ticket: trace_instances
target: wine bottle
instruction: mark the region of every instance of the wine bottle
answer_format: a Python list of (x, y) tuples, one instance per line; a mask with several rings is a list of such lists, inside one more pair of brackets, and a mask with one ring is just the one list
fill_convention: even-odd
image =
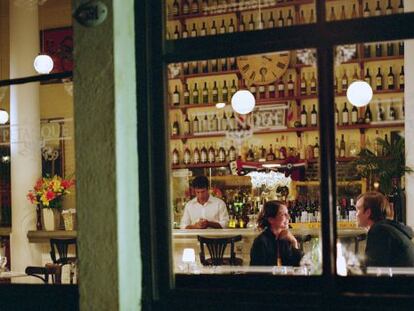
[(202, 146), (200, 153), (200, 157), (201, 163), (207, 163), (208, 157), (208, 151), (206, 147), (205, 148), (205, 144), (203, 144), (203, 148)]
[(229, 161), (235, 161), (237, 156), (237, 153), (235, 147), (232, 145), (229, 150)]
[(382, 103), (378, 103), (377, 114), (377, 121), (384, 121), (384, 114), (381, 104)]
[(351, 122), (352, 124), (356, 124), (358, 120), (358, 110), (356, 106), (353, 106), (351, 112)]
[(239, 25), (239, 32), (241, 32), (245, 31), (245, 25), (243, 17), (243, 15), (241, 15)]
[(198, 14), (199, 12), (199, 5), (197, 0), (193, 0), (191, 4), (191, 13), (194, 14)]
[(278, 83), (277, 85), (278, 93), (278, 97), (284, 97), (285, 95), (285, 87), (283, 79), (281, 78)]
[(232, 84), (230, 88), (230, 97), (231, 99), (236, 92), (237, 92), (237, 89), (234, 78), (232, 81)]
[(346, 156), (346, 146), (344, 138), (344, 134), (341, 134), (341, 139), (340, 143), (339, 156), (340, 157), (342, 158)]
[(228, 69), (228, 65), (227, 58), (220, 58), (220, 61), (221, 71), (227, 71)]
[(283, 13), (281, 9), (279, 12), (278, 25), (278, 27), (284, 27), (284, 22)]
[(398, 12), (399, 14), (404, 13), (404, 6), (403, 1), (405, 0), (400, 0), (398, 8)]
[(221, 23), (221, 25), (219, 31), (220, 34), (225, 34), (226, 32), (226, 28), (224, 18)]
[(317, 82), (314, 71), (312, 74), (312, 77), (310, 83), (310, 94), (312, 95), (316, 95), (317, 93)]
[(187, 114), (186, 116), (185, 114), (185, 117), (183, 125), (183, 135), (189, 135), (190, 133), (190, 121)]
[(347, 74), (345, 69), (344, 72), (344, 73), (342, 77), (341, 82), (342, 92), (346, 92), (346, 91), (348, 87), (348, 79)]
[(306, 127), (307, 125), (307, 113), (305, 108), (305, 104), (304, 106), (303, 104), (302, 109), (300, 116), (300, 122), (302, 127)]
[(175, 28), (175, 30), (173, 34), (173, 39), (175, 39), (175, 40), (180, 38), (180, 34), (178, 29), (178, 25), (176, 25)]
[(197, 30), (194, 22), (192, 25), (192, 28), (190, 34), (191, 37), (197, 37)]
[(189, 73), (189, 63), (187, 62), (183, 62), (182, 65), (183, 67), (183, 71), (184, 75), (188, 75)]
[(389, 67), (389, 72), (387, 78), (387, 87), (390, 91), (391, 90), (395, 88), (395, 80), (394, 75), (392, 70), (392, 66)]
[(343, 4), (341, 7), (340, 20), (344, 20), (348, 17), (346, 17), (345, 7)]
[(246, 161), (254, 161), (254, 156), (253, 147), (251, 144), (246, 155)]
[(389, 120), (393, 121), (397, 119), (396, 111), (394, 107), (393, 102), (391, 101), (389, 109), (388, 117), (388, 121)]
[(312, 9), (311, 8), (309, 22), (311, 24), (315, 22), (314, 10)]
[(186, 0), (184, 0), (182, 6), (182, 13), (185, 14), (189, 14), (190, 12), (190, 6), (188, 1)]
[(288, 95), (289, 97), (293, 97), (294, 95), (294, 81), (292, 80), (292, 76), (290, 73), (289, 78), (289, 79), (287, 83)]
[(258, 24), (258, 28), (259, 30), (264, 29), (264, 24), (263, 13), (260, 14), (260, 19)]
[(333, 6), (332, 5), (330, 14), (329, 19), (329, 21), (334, 21), (336, 20), (336, 16), (335, 11)]
[(230, 57), (229, 60), (230, 66), (230, 70), (235, 70), (237, 69), (236, 58), (234, 57)]
[(356, 19), (358, 14), (357, 15), (356, 6), (357, 5), (353, 4), (352, 9), (351, 15), (351, 19)]
[(381, 14), (381, 12), (380, 1), (377, 1), (376, 4), (375, 12), (375, 16), (380, 16)]
[(275, 21), (273, 17), (273, 12), (270, 12), (270, 17), (268, 21), (268, 28), (274, 28), (275, 26)]
[(231, 117), (230, 115), (229, 125), (229, 129), (232, 130), (236, 130), (237, 126), (236, 120), (235, 117), (234, 112), (233, 110)]
[(347, 107), (347, 103), (345, 102), (344, 101), (344, 106), (342, 110), (342, 125), (348, 125), (349, 123), (349, 112)]
[(207, 30), (205, 22), (202, 23), (202, 28), (200, 30), (200, 36), (204, 37), (205, 36), (207, 35)]
[(190, 93), (188, 88), (188, 84), (186, 83), (184, 83), (184, 88), (183, 95), (184, 105), (186, 105), (190, 104)]
[(250, 18), (248, 25), (248, 30), (251, 31), (255, 29), (255, 25), (253, 17), (253, 13), (252, 15), (251, 13)]
[(368, 83), (370, 86), (371, 84), (371, 76), (369, 72), (369, 68), (366, 68), (366, 73), (364, 77), (364, 81)]
[(198, 61), (192, 61), (191, 64), (191, 70), (192, 74), (197, 74), (199, 72), (198, 67)]
[(293, 19), (292, 14), (290, 8), (288, 11), (287, 22), (287, 26), (292, 26), (294, 22), (293, 23)]
[(370, 10), (368, 4), (368, 2), (366, 2), (365, 5), (363, 12), (363, 17), (370, 17)]
[(177, 148), (177, 146), (175, 146), (172, 153), (172, 164), (174, 165), (178, 165), (180, 161), (179, 158), (179, 152)]
[(270, 144), (269, 151), (266, 155), (266, 161), (274, 161), (275, 159), (275, 154), (273, 153), (273, 149), (272, 144)]
[(360, 79), (359, 78), (357, 71), (357, 66), (356, 68), (355, 66), (354, 71), (352, 78), (352, 82)]
[(313, 147), (313, 157), (315, 158), (319, 158), (319, 152), (320, 150), (319, 145), (319, 141), (318, 137), (315, 137), (315, 145)]
[(391, 0), (388, 0), (388, 4), (386, 8), (386, 15), (391, 15), (393, 12), (393, 8), (391, 4)]
[(381, 69), (382, 68), (378, 67), (378, 72), (376, 76), (376, 90), (383, 90), (383, 77), (381, 73)]
[(191, 154), (190, 150), (187, 145), (185, 145), (184, 150), (183, 158), (183, 162), (186, 166), (187, 165), (191, 163)]
[(174, 0), (172, 8), (172, 13), (174, 16), (178, 16), (180, 11), (179, 8), (179, 4), (178, 0)]
[(202, 91), (202, 102), (203, 104), (207, 104), (209, 101), (208, 91), (207, 82), (204, 82), (204, 85)]
[(371, 56), (371, 45), (369, 44), (365, 44), (363, 45), (364, 47), (364, 57), (366, 58), (370, 58)]
[(218, 161), (221, 162), (225, 162), (226, 160), (226, 152), (222, 144), (221, 144), (218, 151)]
[(219, 101), (218, 96), (218, 92), (217, 83), (215, 80), (214, 83), (212, 91), (212, 99), (214, 104), (215, 104)]
[(214, 163), (215, 161), (215, 150), (212, 144), (210, 144), (210, 148), (208, 150), (208, 162), (210, 163)]
[(184, 38), (188, 38), (188, 32), (186, 24), (183, 24), (183, 27), (181, 37)]
[(225, 111), (223, 111), (223, 116), (221, 120), (221, 126), (220, 126), (222, 131), (226, 131), (228, 128), (228, 121)]
[(177, 136), (180, 135), (180, 129), (178, 119), (178, 115), (175, 115), (175, 117), (174, 121), (172, 125), (172, 134), (173, 136)]
[(307, 95), (307, 83), (306, 78), (304, 73), (303, 72), (300, 84), (300, 92), (301, 96), (303, 96)]
[(399, 55), (401, 56), (404, 55), (404, 41), (399, 41), (398, 46)]
[(209, 122), (207, 114), (208, 113), (204, 114), (204, 118), (201, 120), (200, 131), (201, 132), (208, 132), (210, 129)]
[(178, 86), (175, 86), (175, 90), (174, 90), (172, 98), (173, 106), (179, 106), (180, 104), (180, 93), (178, 91)]
[(304, 14), (304, 10), (302, 10), (300, 11), (299, 24), (306, 24), (306, 20)]
[(199, 92), (198, 87), (196, 82), (194, 85), (194, 86), (192, 94), (192, 100), (193, 104), (199, 104)]
[(212, 22), (212, 25), (210, 29), (210, 34), (212, 35), (216, 35), (217, 33), (217, 29), (214, 19)]
[(364, 116), (364, 122), (367, 124), (371, 123), (372, 119), (372, 115), (369, 103), (366, 107), (365, 113)]
[(394, 56), (394, 43), (392, 41), (388, 41), (386, 47), (387, 45), (387, 56)]
[(317, 112), (314, 104), (313, 107), (313, 108), (311, 112), (311, 126), (313, 126), (313, 127), (317, 126)]
[(275, 85), (276, 84), (272, 83), (268, 85), (268, 90), (269, 98), (275, 98)]
[(378, 42), (375, 45), (375, 56), (377, 57), (381, 57), (382, 55), (382, 44)]
[(399, 76), (399, 88), (400, 90), (404, 90), (405, 84), (405, 83), (404, 66), (405, 65), (401, 66), (401, 68)]
[(193, 129), (193, 133), (198, 133), (199, 131), (199, 121), (197, 116), (196, 114), (193, 120), (193, 124), (192, 129)]
[(229, 33), (233, 33), (235, 30), (235, 26), (233, 21), (233, 17), (232, 19), (231, 17), (229, 27), (228, 26), (228, 31)]
[(217, 116), (215, 113), (212, 118), (210, 120), (210, 128), (209, 126), (210, 131), (216, 132), (218, 129), (218, 121)]
[(196, 146), (193, 153), (193, 163), (196, 164), (200, 163), (200, 157), (201, 159), (200, 151), (197, 144), (196, 145)]
[(223, 83), (222, 94), (222, 101), (225, 103), (229, 102), (228, 101), (228, 88), (226, 84), (226, 83), (225, 79)]

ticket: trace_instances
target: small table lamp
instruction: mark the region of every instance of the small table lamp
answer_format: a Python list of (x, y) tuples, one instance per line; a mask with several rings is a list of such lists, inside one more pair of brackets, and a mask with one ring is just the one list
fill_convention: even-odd
[(191, 272), (190, 271), (190, 265), (195, 262), (195, 252), (193, 248), (186, 248), (183, 250), (182, 261), (186, 266), (187, 268), (187, 273)]

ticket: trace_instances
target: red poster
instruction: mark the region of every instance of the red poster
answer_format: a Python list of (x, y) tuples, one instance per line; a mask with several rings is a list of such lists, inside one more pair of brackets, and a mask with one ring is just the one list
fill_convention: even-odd
[(67, 28), (50, 29), (41, 31), (41, 49), (42, 53), (49, 55), (53, 59), (54, 63), (54, 67), (51, 73), (58, 73), (73, 70), (73, 31), (71, 27), (65, 27)]

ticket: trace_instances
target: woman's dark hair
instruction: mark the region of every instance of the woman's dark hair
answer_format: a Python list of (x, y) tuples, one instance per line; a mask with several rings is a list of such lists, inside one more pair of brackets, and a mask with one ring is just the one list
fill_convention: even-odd
[(192, 187), (198, 189), (204, 189), (204, 188), (208, 189), (209, 184), (208, 179), (206, 176), (198, 176), (194, 178), (192, 182)]
[(358, 196), (357, 200), (362, 198), (364, 202), (362, 202), (364, 210), (370, 209), (371, 211), (370, 219), (376, 222), (383, 220), (387, 218), (392, 218), (392, 211), (389, 203), (387, 199), (383, 194), (379, 192), (371, 191), (372, 192), (367, 192)]
[(259, 214), (257, 222), (260, 229), (263, 229), (269, 226), (268, 218), (271, 217), (271, 218), (275, 217), (278, 213), (281, 206), (287, 206), (284, 202), (276, 200), (272, 200), (265, 203), (263, 208), (261, 212)]

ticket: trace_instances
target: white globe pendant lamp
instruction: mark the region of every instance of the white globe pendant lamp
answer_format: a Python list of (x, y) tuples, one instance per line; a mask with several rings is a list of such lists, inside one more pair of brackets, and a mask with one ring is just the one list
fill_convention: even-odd
[(251, 92), (247, 90), (240, 90), (235, 93), (231, 99), (231, 104), (233, 109), (238, 113), (243, 115), (246, 114), (250, 113), (254, 109), (255, 105), (255, 98)]
[(0, 108), (0, 124), (2, 125), (7, 123), (9, 119), (9, 115), (7, 111), (3, 109)]
[(353, 82), (352, 82), (348, 88), (346, 94), (348, 101), (353, 105), (357, 107), (362, 107), (369, 104), (369, 103), (372, 99), (373, 95), (373, 91), (371, 87), (367, 82), (358, 80)]
[(51, 72), (53, 68), (54, 63), (51, 57), (45, 54), (41, 54), (37, 56), (34, 61), (34, 67), (36, 71), (40, 74), (47, 74)]

